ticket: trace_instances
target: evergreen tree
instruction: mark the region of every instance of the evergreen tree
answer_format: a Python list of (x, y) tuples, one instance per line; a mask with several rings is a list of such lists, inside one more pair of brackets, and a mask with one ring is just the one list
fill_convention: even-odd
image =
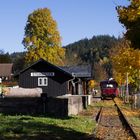
[(9, 53), (4, 53), (4, 51), (2, 50), (0, 50), (0, 63), (11, 63), (12, 61), (10, 56)]

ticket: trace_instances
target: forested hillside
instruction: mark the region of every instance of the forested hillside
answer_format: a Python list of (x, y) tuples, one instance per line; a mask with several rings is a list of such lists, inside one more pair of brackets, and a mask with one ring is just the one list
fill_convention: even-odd
[(92, 64), (91, 65), (93, 69), (93, 73), (94, 79), (99, 80), (108, 77), (112, 76), (112, 66), (109, 57), (109, 53), (110, 49), (114, 47), (115, 45), (120, 39), (115, 38), (114, 36), (105, 35), (101, 35), (99, 36), (94, 36), (90, 39), (88, 39), (86, 38), (71, 44), (65, 46), (66, 50), (66, 65), (70, 66), (71, 65)]
[[(69, 65), (73, 65), (77, 64), (76, 65), (81, 63), (85, 63), (86, 61), (86, 63), (91, 61), (91, 57), (93, 57), (93, 56), (91, 56), (93, 53), (96, 53), (96, 56), (94, 56), (94, 57), (98, 57), (101, 59), (104, 59), (102, 58), (107, 57), (108, 59), (109, 53), (109, 49), (113, 47), (118, 41), (118, 39), (113, 36), (105, 35), (102, 35), (98, 36), (94, 36), (90, 39), (88, 39), (86, 38), (79, 41), (73, 43), (66, 46), (65, 45), (66, 51), (66, 57)], [(76, 61), (70, 61), (74, 59)], [(98, 56), (97, 54), (98, 52)]]

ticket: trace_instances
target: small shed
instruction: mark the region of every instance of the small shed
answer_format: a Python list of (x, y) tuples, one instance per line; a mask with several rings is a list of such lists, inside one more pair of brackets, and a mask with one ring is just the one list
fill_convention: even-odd
[(90, 65), (80, 65), (76, 66), (68, 66), (62, 67), (62, 69), (72, 74), (75, 79), (70, 83), (69, 84), (69, 90), (73, 92), (73, 94), (78, 94), (82, 95), (80, 94), (84, 95), (88, 94), (88, 84), (89, 80), (93, 79), (92, 78), (91, 67)]
[(54, 97), (64, 95), (68, 93), (68, 84), (70, 79), (73, 79), (73, 76), (69, 73), (58, 67), (48, 62), (43, 59), (41, 59), (39, 60), (27, 68), (23, 70), (18, 74), (19, 82), (19, 87), (26, 88), (34, 88), (38, 87), (42, 88), (44, 94), (45, 92), (47, 96), (48, 97)]
[(11, 63), (0, 63), (0, 78), (3, 78), (1, 79), (5, 81), (6, 80), (11, 80), (12, 76), (12, 70), (13, 64)]

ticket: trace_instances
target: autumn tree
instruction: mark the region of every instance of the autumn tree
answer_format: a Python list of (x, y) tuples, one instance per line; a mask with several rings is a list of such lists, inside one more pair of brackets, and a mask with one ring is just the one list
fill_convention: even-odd
[(125, 37), (129, 40), (131, 41), (132, 45), (135, 48), (139, 48), (140, 50), (140, 0), (128, 0), (130, 1), (130, 5), (126, 6), (127, 7), (123, 6), (118, 6), (117, 9), (118, 14), (119, 18), (119, 21), (125, 26), (126, 30)]
[(130, 42), (123, 40), (114, 48), (113, 48), (111, 52), (110, 53), (111, 58), (113, 67), (114, 78), (121, 84), (126, 82), (126, 76), (128, 72), (128, 81), (137, 88), (138, 88), (140, 77), (140, 50), (135, 49), (130, 47)]
[(45, 8), (43, 9), (39, 9), (32, 12), (28, 17), (27, 23), (25, 29), (25, 35), (23, 40), (23, 44), (27, 50), (26, 58), (27, 62), (31, 63), (41, 58), (42, 58), (54, 64), (58, 65), (62, 65), (65, 54), (65, 50), (61, 47), (61, 38), (59, 34), (59, 32), (57, 28), (57, 24), (55, 20), (52, 17), (51, 12), (49, 9)]

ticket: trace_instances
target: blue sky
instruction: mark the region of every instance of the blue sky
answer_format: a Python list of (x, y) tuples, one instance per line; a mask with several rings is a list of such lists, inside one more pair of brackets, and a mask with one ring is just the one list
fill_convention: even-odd
[(24, 47), (21, 42), (24, 36), (24, 28), (26, 25), (27, 18), (30, 13), (39, 8), (48, 8), (51, 10), (53, 18), (55, 19), (58, 25), (58, 29), (62, 38), (62, 44), (63, 46), (74, 42), (84, 38), (91, 38), (95, 35), (103, 35), (107, 34), (112, 36), (113, 35), (117, 37), (123, 35), (121, 34), (125, 31), (121, 24), (119, 23), (116, 10), (115, 9), (116, 5), (127, 5), (129, 1), (125, 0), (1, 0), (0, 9), (0, 50), (3, 50), (5, 53), (10, 52), (8, 53), (24, 51)]

